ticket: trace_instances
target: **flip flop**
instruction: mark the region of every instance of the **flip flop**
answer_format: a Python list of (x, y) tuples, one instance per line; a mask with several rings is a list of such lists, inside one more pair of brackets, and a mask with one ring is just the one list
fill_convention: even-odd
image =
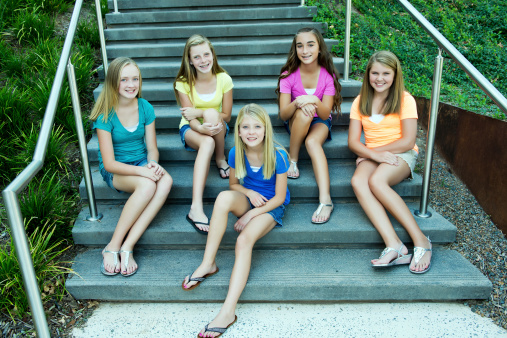
[[(225, 333), (228, 328), (234, 324), (237, 320), (237, 316), (235, 314), (235, 318), (234, 321), (230, 323), (227, 327), (223, 328), (216, 327), (210, 328), (208, 327), (209, 323), (205, 326), (205, 330), (204, 333), (209, 332), (215, 332), (220, 334), (216, 336), (215, 337), (215, 338), (220, 336), (224, 333)], [(197, 338), (201, 338), (201, 337), (198, 333)]]
[(209, 233), (206, 231), (204, 231), (198, 228), (196, 224), (200, 224), (209, 226), (209, 221), (207, 222), (197, 222), (192, 220), (187, 214), (186, 218), (188, 222), (192, 225), (197, 232), (201, 234), (207, 235)]
[[(133, 251), (121, 250), (120, 249), (120, 254), (122, 253), (126, 253), (125, 264), (124, 262), (125, 270), (127, 270), (129, 258)], [(133, 275), (137, 272), (138, 268), (130, 273), (126, 274), (121, 273), (122, 276), (124, 277), (128, 277)]]
[(294, 165), (294, 176), (287, 175), (289, 176), (286, 176), (290, 179), (298, 179), (300, 176), (299, 170), (297, 166), (297, 162), (295, 161), (290, 161), (290, 163)]
[[(114, 255), (114, 265), (116, 269), (116, 267), (118, 263), (118, 255), (121, 253), (118, 251), (110, 251), (105, 249), (107, 248), (104, 248), (102, 252), (102, 256), (104, 260), (104, 253), (110, 253)], [(113, 276), (118, 274), (120, 272), (108, 272), (105, 268), (103, 260), (100, 269), (101, 273), (107, 276)]]
[(225, 179), (229, 179), (229, 176), (224, 177), (223, 175), (222, 177), (222, 171), (224, 175), (227, 175), (227, 171), (231, 168), (229, 166), (226, 168), (219, 168), (217, 167), (219, 174), (220, 178)]
[(186, 288), (184, 287), (185, 283), (185, 278), (183, 282), (182, 281), (182, 286), (183, 290), (188, 291), (189, 291), (195, 288), (196, 287), (207, 278), (219, 272), (219, 268), (217, 266), (217, 270), (215, 272), (206, 274), (202, 277), (192, 277), (193, 272), (189, 275), (189, 279), (188, 283), (194, 281), (198, 282), (194, 285), (188, 288)]
[[(421, 247), (414, 247), (414, 254), (413, 256), (414, 266), (417, 265), (420, 260), (424, 255), (428, 251), (432, 253), (432, 245), (431, 241), (428, 236), (428, 239), (430, 247), (429, 249)], [(412, 264), (409, 265), (409, 271), (412, 273), (417, 274), (421, 274), (425, 273), (430, 270), (431, 264), (431, 260), (433, 257), (433, 255), (430, 259), (430, 263), (428, 264), (427, 268), (421, 271), (415, 271), (410, 268)]]
[(332, 208), (328, 219), (320, 222), (311, 220), (313, 224), (322, 224), (327, 223), (330, 219), (331, 215), (334, 210), (334, 206), (333, 204), (329, 204), (319, 203), (319, 205), (316, 211), (316, 216), (319, 216), (324, 206), (330, 207)]

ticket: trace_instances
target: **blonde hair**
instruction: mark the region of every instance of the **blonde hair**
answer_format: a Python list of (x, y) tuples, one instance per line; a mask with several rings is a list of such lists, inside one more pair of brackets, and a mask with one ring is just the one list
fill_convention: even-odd
[(246, 175), (246, 166), (244, 157), (246, 146), (239, 135), (239, 128), (245, 116), (248, 116), (258, 121), (264, 125), (265, 129), (263, 153), (263, 175), (264, 179), (270, 179), (275, 172), (276, 168), (276, 151), (282, 151), (287, 152), (284, 148), (273, 139), (273, 128), (268, 114), (264, 108), (256, 104), (251, 103), (241, 108), (236, 121), (234, 129), (235, 149), (235, 177), (242, 180)]
[(315, 37), (319, 46), (318, 64), (325, 69), (333, 78), (335, 93), (333, 100), (332, 110), (340, 115), (342, 98), (341, 93), (341, 85), (339, 81), (340, 74), (334, 66), (333, 57), (329, 51), (322, 35), (316, 28), (306, 27), (298, 30), (294, 38), (285, 64), (281, 69), (276, 90), (274, 91), (277, 95), (278, 105), (280, 98), (280, 80), (287, 77), (295, 71), (297, 70), (301, 63), (297, 55), (297, 50), (296, 48), (298, 35), (302, 33), (312, 33)]
[(207, 43), (213, 56), (212, 74), (216, 75), (216, 74), (224, 72), (227, 73), (223, 68), (219, 66), (215, 51), (213, 46), (209, 40), (202, 35), (196, 34), (190, 37), (187, 41), (185, 45), (180, 68), (175, 80), (173, 84), (174, 92), (177, 102), (181, 107), (181, 103), (176, 88), (176, 82), (180, 82), (187, 83), (190, 89), (190, 99), (193, 103), (193, 89), (195, 81), (197, 76), (197, 72), (194, 66), (190, 64), (190, 51), (191, 47), (197, 46), (202, 44)]
[(362, 115), (371, 116), (372, 112), (372, 105), (374, 92), (369, 79), (371, 69), (376, 62), (377, 62), (394, 71), (394, 78), (387, 97), (380, 113), (386, 115), (393, 113), (399, 113), (401, 109), (402, 100), (405, 90), (401, 66), (399, 59), (397, 58), (395, 54), (389, 51), (378, 51), (371, 56), (367, 65), (364, 75), (363, 82), (360, 93), (359, 105), (359, 109)]
[(105, 124), (108, 120), (110, 112), (111, 113), (118, 109), (119, 95), (119, 89), (122, 70), (128, 65), (133, 65), (139, 70), (139, 89), (136, 97), (141, 98), (142, 79), (139, 67), (133, 59), (126, 57), (118, 57), (110, 63), (103, 88), (90, 114), (90, 120), (95, 121), (102, 113)]

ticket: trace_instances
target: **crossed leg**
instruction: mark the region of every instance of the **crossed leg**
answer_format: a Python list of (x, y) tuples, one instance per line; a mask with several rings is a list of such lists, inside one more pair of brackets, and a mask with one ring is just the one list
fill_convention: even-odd
[[(425, 248), (429, 248), (430, 244), (428, 240), (424, 235), (417, 224), (410, 211), (403, 200), (391, 187), (399, 183), (411, 173), (407, 163), (401, 160), (399, 166), (394, 166), (386, 164), (379, 164), (370, 160), (366, 160), (359, 164), (353, 176), (351, 183), (357, 198), (363, 209), (370, 220), (381, 236), (386, 246), (397, 249), (403, 244), (397, 235), (386, 213), (386, 209), (395, 217), (406, 230), (413, 241), (414, 245)], [(431, 258), (431, 252), (427, 251), (415, 267), (411, 265), (411, 269), (415, 271), (422, 271), (429, 265)], [(372, 260), (372, 264), (377, 264), (386, 263), (392, 260), (397, 256), (396, 252), (392, 252), (379, 259)], [(404, 245), (402, 248), (402, 254), (407, 254), (408, 250)]]

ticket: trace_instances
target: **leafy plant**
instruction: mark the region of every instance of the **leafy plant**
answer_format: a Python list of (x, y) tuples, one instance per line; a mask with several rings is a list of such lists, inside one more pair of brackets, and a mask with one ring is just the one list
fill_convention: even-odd
[[(30, 245), (31, 255), (43, 302), (54, 297), (60, 300), (65, 293), (64, 275), (73, 271), (65, 266), (68, 262), (58, 261), (58, 258), (70, 247), (62, 247), (63, 241), (54, 241), (53, 237), (57, 227), (48, 220), (46, 223), (35, 229), (28, 239)], [(28, 303), (20, 268), (16, 254), (13, 239), (11, 238), (10, 245), (6, 246), (0, 247), (0, 311), (8, 313), (12, 318), (21, 317), (28, 311)], [(31, 222), (27, 220), (24, 227), (28, 227)]]
[(34, 42), (38, 40), (44, 40), (49, 38), (55, 33), (55, 28), (54, 17), (39, 10), (41, 7), (33, 7), (19, 10), (17, 15), (13, 23), (13, 33), (20, 43), (22, 42)]

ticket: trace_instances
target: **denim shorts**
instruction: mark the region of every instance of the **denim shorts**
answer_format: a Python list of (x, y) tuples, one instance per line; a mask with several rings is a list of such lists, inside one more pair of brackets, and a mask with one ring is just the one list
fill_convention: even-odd
[[(310, 125), (310, 127), (317, 123), (322, 123), (326, 125), (328, 127), (329, 131), (326, 141), (328, 141), (332, 140), (331, 131), (332, 124), (331, 123), (331, 117), (327, 118), (329, 119), (324, 120), (318, 117), (313, 117), (313, 119)], [(289, 135), (291, 134), (289, 126), (289, 120), (285, 121), (284, 122), (284, 126)]]
[(413, 179), (413, 173), (418, 155), (418, 153), (414, 150), (412, 149), (408, 151), (403, 153), (397, 154), (395, 155), (397, 156), (406, 162), (409, 166), (411, 172), (409, 177), (408, 178), (409, 180)]
[[(179, 131), (180, 137), (185, 149), (188, 151), (197, 151), (197, 150), (192, 148), (186, 144), (185, 139), (185, 135), (187, 131), (191, 129), (189, 124), (186, 124), (181, 127)], [(227, 137), (227, 136), (229, 132), (229, 127), (227, 123), (225, 123), (226, 127), (226, 132), (224, 138)]]
[[(100, 172), (103, 178), (107, 185), (115, 191), (120, 193), (124, 193), (125, 192), (116, 189), (113, 185), (113, 174), (105, 170), (105, 168), (102, 168)], [(144, 166), (148, 164), (147, 159), (148, 158), (144, 158), (144, 159), (132, 162), (125, 162), (124, 164), (136, 166), (140, 166), (140, 167)]]
[[(278, 207), (266, 213), (270, 214), (277, 223), (276, 227), (281, 227), (283, 226), (282, 219), (284, 215), (285, 210), (285, 206), (283, 204)], [(249, 202), (252, 209), (256, 207), (251, 203), (249, 198), (247, 197), (248, 202)]]

